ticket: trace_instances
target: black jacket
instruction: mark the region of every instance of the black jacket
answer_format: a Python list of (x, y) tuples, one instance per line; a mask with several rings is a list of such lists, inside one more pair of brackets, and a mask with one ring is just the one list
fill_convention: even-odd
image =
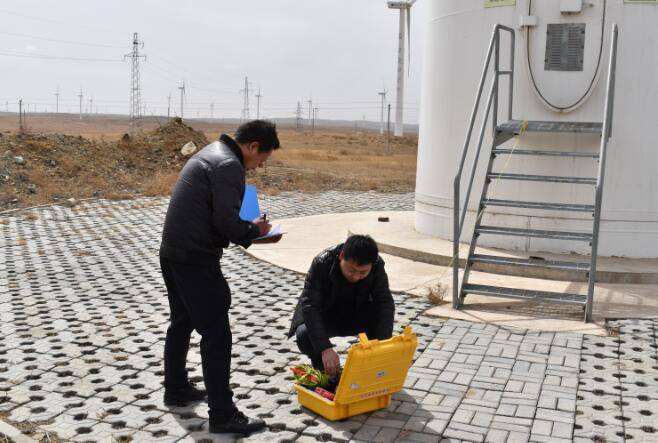
[(236, 142), (227, 135), (222, 135), (219, 140), (203, 148), (189, 159), (183, 168), (174, 187), (165, 220), (160, 251), (160, 256), (176, 262), (206, 266), (216, 265), (221, 257), (222, 249), (228, 247), (229, 241), (247, 248), (259, 235), (259, 229), (255, 224), (240, 219), (239, 214), (245, 190), (245, 172), (242, 153)]
[(332, 346), (329, 337), (329, 332), (346, 331), (364, 332), (367, 327), (370, 331), (370, 339), (386, 339), (392, 336), (395, 306), (390, 290), (383, 260), (379, 256), (368, 277), (354, 284), (349, 283), (344, 277), (340, 268), (339, 257), (343, 244), (325, 250), (314, 259), (306, 277), (304, 288), (294, 313), (288, 337), (292, 336), (301, 324), (305, 324), (315, 351), (320, 352)]

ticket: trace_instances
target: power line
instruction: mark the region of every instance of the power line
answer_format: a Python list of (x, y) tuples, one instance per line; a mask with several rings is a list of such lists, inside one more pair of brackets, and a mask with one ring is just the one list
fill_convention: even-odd
[[(60, 21), (54, 20), (50, 18), (46, 18), (19, 13), (10, 10), (0, 9), (0, 13), (12, 15), (33, 20), (56, 24), (63, 25), (70, 29), (71, 23), (67, 22)], [(116, 32), (116, 29), (106, 28), (97, 24), (91, 25), (87, 25), (83, 23), (76, 23), (76, 27), (82, 27), (95, 30), (93, 31), (112, 32)]]
[(7, 32), (5, 31), (0, 31), (0, 34), (30, 39), (37, 40), (54, 42), (68, 44), (85, 46), (94, 47), (98, 47), (118, 49), (123, 49), (123, 46), (94, 43), (85, 42), (68, 40), (59, 39), (47, 37), (37, 36), (27, 34)]
[(111, 59), (93, 58), (79, 57), (57, 56), (42, 54), (34, 54), (15, 52), (0, 52), (0, 56), (15, 57), (24, 58), (43, 59), (56, 60), (77, 61), (100, 62), (123, 62), (119, 59)]
[[(159, 55), (155, 55), (155, 59), (156, 58), (162, 61), (175, 68), (180, 72), (185, 73), (184, 77), (188, 78), (193, 77), (197, 78), (200, 77), (204, 77), (204, 80), (208, 82), (215, 83), (218, 76), (212, 75), (204, 76), (202, 72), (197, 71), (199, 70), (193, 70), (189, 68), (183, 67)], [(214, 90), (229, 94), (233, 94), (235, 92), (233, 90), (225, 89), (215, 89)], [(169, 72), (169, 69), (158, 67), (163, 71)]]
[[(170, 81), (176, 81), (180, 76), (162, 67), (157, 65), (150, 61), (144, 65), (150, 69), (151, 69), (151, 73), (162, 79)], [(188, 88), (204, 92), (210, 92), (216, 94), (234, 94), (234, 90), (230, 91), (229, 90), (225, 90), (200, 86), (196, 82), (192, 82), (188, 79), (186, 80)]]

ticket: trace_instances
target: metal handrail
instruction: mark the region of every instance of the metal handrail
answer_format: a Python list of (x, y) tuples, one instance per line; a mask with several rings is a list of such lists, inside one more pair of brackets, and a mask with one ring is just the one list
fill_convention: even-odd
[(593, 236), (591, 248), (590, 269), (588, 280), (588, 286), (586, 310), (585, 315), (585, 321), (590, 323), (592, 316), (593, 294), (596, 275), (597, 256), (603, 188), (606, 159), (608, 142), (611, 135), (614, 103), (616, 72), (617, 49), (618, 37), (618, 27), (616, 23), (613, 25), (608, 74), (606, 90), (606, 98), (604, 110), (604, 117), (601, 138), (598, 173), (596, 189), (594, 218), (593, 227)]
[[(453, 308), (458, 307), (459, 285), (459, 242), (462, 232), (471, 192), (476, 171), (489, 115), (493, 106), (492, 120), (494, 132), (498, 123), (498, 108), (499, 76), (504, 75), (509, 75), (509, 90), (508, 119), (512, 120), (513, 100), (515, 35), (514, 29), (497, 23), (493, 30), (482, 72), (466, 136), (458, 169), (453, 182), (454, 193), (453, 210)], [(461, 199), (460, 192), (462, 175), (468, 153), (473, 131), (478, 114), (482, 94), (491, 63), (492, 55), (494, 56), (494, 73), (491, 87), (488, 97), (485, 115), (483, 119), (475, 157), (471, 171), (463, 208), (460, 214), (460, 205)], [(510, 70), (500, 70), (500, 31), (509, 32), (511, 36), (510, 49)]]

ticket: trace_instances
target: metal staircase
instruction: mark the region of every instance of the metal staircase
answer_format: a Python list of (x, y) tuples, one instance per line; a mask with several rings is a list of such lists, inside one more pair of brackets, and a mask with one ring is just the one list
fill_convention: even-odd
[[(613, 24), (605, 105), (602, 122), (557, 122), (516, 120), (512, 118), (513, 100), (515, 31), (501, 24), (494, 27), (457, 173), (454, 180), (453, 229), (453, 308), (458, 309), (462, 307), (466, 295), (470, 294), (583, 305), (585, 313), (584, 321), (591, 321), (599, 235), (599, 229), (607, 146), (611, 133), (614, 98), (618, 27)], [(490, 267), (498, 265), (518, 267), (521, 272), (525, 269), (539, 267), (565, 271), (587, 272), (588, 276), (588, 290), (586, 295), (500, 287), (471, 283), (469, 279), (472, 268), (485, 264)], [(590, 246), (590, 262), (550, 261), (475, 254), (478, 240), (482, 235), (517, 236), (528, 238), (541, 238), (587, 242)], [(482, 225), (482, 216), (492, 207), (522, 208), (526, 210), (547, 210), (591, 213), (593, 217), (592, 232), (570, 232)], [(565, 202), (520, 201), (500, 199), (490, 196), (490, 183), (499, 180), (510, 180), (594, 186), (595, 191), (593, 204), (580, 204)], [(498, 159), (509, 156), (549, 156), (567, 159), (582, 158), (598, 161), (598, 177), (580, 177), (524, 174), (520, 171), (509, 172), (496, 169)], [(504, 148), (500, 146), (508, 140), (530, 132), (599, 134), (601, 139), (599, 152), (581, 152)], [(483, 142), (490, 117), (494, 133), (485, 178), (461, 284), (459, 280), (459, 245)], [(474, 128), (478, 117), (483, 89), (493, 63), (493, 72), (485, 112), (481, 119), (481, 127), (468, 181), (465, 198), (461, 198), (462, 178)], [(509, 77), (508, 121), (498, 123), (499, 80), (501, 76)], [(500, 70), (501, 31), (510, 34), (510, 69)]]

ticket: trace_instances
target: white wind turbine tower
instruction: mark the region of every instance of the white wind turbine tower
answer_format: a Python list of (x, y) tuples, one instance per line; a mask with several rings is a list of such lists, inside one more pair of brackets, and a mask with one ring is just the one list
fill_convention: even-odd
[(410, 63), (410, 48), (411, 50), (410, 36), (406, 37), (408, 31), (410, 35), (410, 26), (411, 21), (410, 16), (411, 8), (417, 0), (410, 0), (406, 1), (387, 1), (388, 9), (399, 9), (399, 31), (398, 42), (397, 79), (396, 104), (396, 117), (394, 133), (395, 136), (403, 136), (403, 116), (404, 94), (404, 76), (405, 54), (405, 39), (408, 45), (407, 63)]

